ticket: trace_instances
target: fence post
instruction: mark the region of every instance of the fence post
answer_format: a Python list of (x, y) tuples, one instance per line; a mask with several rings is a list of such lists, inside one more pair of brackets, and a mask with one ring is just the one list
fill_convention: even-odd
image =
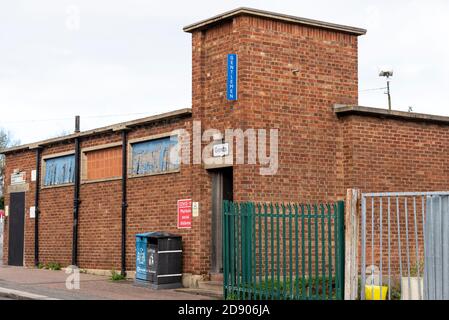
[(360, 193), (358, 189), (348, 189), (346, 197), (345, 224), (345, 267), (344, 300), (356, 300), (358, 292), (358, 250), (359, 228), (359, 224), (357, 211), (358, 207), (358, 201)]
[(228, 209), (228, 201), (224, 200), (222, 204), (222, 225), (223, 229), (222, 233), (223, 245), (223, 260), (222, 258), (223, 264), (223, 297), (226, 301), (227, 297), (228, 279), (229, 276), (228, 263), (229, 256), (228, 251), (229, 242), (228, 237), (228, 228), (229, 230), (228, 223), (228, 217), (227, 213)]

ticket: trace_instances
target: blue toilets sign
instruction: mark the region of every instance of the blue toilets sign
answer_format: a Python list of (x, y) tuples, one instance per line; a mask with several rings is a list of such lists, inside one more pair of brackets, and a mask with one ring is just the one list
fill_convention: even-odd
[(237, 84), (238, 72), (238, 58), (237, 54), (228, 54), (227, 61), (227, 99), (230, 101), (235, 101), (237, 100), (238, 92), (237, 88), (238, 82)]

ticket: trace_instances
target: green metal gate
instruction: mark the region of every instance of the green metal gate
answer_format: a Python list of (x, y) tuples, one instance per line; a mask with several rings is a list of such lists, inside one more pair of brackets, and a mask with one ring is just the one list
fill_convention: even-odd
[(343, 299), (344, 275), (344, 201), (331, 204), (320, 204), (312, 205), (244, 202), (235, 202), (223, 201), (223, 270), (224, 274), (223, 289), (225, 299), (252, 300), (338, 300)]

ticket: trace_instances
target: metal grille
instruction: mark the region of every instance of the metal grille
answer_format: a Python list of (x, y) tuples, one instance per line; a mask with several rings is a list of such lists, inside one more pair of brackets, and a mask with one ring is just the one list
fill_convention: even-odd
[(427, 203), (427, 212), (425, 228), (425, 254), (424, 283), (425, 288), (424, 295), (427, 300), (449, 300), (449, 196), (429, 197)]
[(449, 192), (412, 192), (410, 193), (367, 193), (362, 195), (361, 246), (362, 245), (361, 299), (415, 300), (432, 299), (438, 298), (435, 292), (445, 293), (449, 288), (448, 274), (444, 272), (449, 266), (449, 262), (442, 258), (448, 255), (447, 235), (449, 230), (449, 217), (448, 207), (442, 205), (449, 194)]
[(319, 204), (311, 205), (270, 203), (258, 204), (250, 202), (241, 203), (225, 201), (223, 211), (223, 239), (224, 295), (226, 299), (248, 300), (253, 299), (298, 300), (330, 300), (343, 298), (344, 252), (344, 234), (343, 229), (344, 205), (342, 201), (331, 204)]

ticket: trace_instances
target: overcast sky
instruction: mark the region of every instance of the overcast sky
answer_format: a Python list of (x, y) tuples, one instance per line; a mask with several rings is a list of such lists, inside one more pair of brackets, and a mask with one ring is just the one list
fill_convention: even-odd
[(245, 6), (369, 29), (367, 35), (359, 37), (359, 105), (386, 107), (387, 100), (383, 90), (363, 91), (385, 86), (385, 81), (377, 76), (379, 67), (388, 66), (394, 67), (395, 75), (391, 85), (394, 109), (405, 110), (411, 105), (416, 112), (449, 115), (449, 0), (414, 1), (398, 0), (322, 0), (210, 1), (88, 0), (63, 0), (15, 1), (0, 0), (0, 127), (11, 131), (15, 138), (27, 143), (72, 131), (74, 115), (81, 114), (82, 130), (191, 106), (191, 36), (181, 30), (183, 26), (241, 6)]

